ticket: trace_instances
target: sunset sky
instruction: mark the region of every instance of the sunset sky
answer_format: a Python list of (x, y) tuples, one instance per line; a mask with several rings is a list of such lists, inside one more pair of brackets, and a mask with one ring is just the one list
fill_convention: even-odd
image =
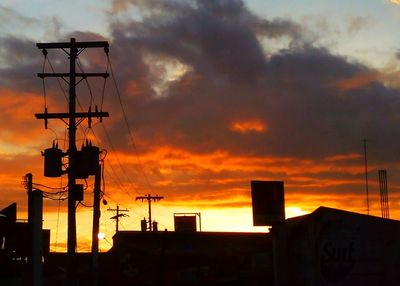
[[(103, 80), (82, 81), (78, 87), (78, 111), (87, 111), (91, 101), (111, 114), (100, 123), (96, 121), (90, 130), (85, 120), (77, 131), (78, 147), (88, 138), (105, 151), (105, 197), (109, 205), (102, 205), (101, 230), (107, 235), (101, 249), (110, 248), (115, 224), (110, 218), (116, 213), (106, 210), (117, 206), (129, 210), (128, 217), (121, 219), (120, 230), (139, 230), (141, 219), (147, 215), (147, 204), (135, 200), (136, 196), (155, 193), (166, 198), (154, 204), (153, 217), (162, 229), (173, 230), (173, 212), (200, 212), (204, 231), (267, 231), (252, 227), (250, 180), (284, 180), (287, 217), (307, 213), (322, 205), (366, 214), (363, 138), (369, 138), (368, 147), (370, 205), (371, 214), (380, 216), (378, 169), (387, 169), (391, 218), (400, 219), (400, 38), (397, 33), (400, 22), (400, 0), (376, 0), (327, 1), (309, 0), (217, 0), (105, 0), (35, 1), (3, 0), (0, 5), (0, 189), (0, 209), (17, 201), (20, 219), (26, 218), (27, 196), (21, 181), (25, 173), (32, 172), (36, 183), (56, 188), (66, 186), (66, 177), (51, 179), (43, 177), (43, 158), (40, 153), (55, 141), (66, 151), (65, 123), (51, 119), (47, 131), (42, 121), (35, 119), (34, 114), (44, 112), (45, 105), (52, 112), (66, 112), (66, 84), (53, 79), (45, 79), (45, 97), (42, 80), (36, 76), (43, 68), (44, 58), (36, 43), (67, 41), (73, 36), (79, 41), (107, 40), (110, 44), (110, 59), (116, 82), (109, 77), (103, 98)], [(44, 227), (51, 229), (52, 250), (64, 251), (66, 239), (66, 202), (45, 199)], [(107, 58), (100, 48), (81, 53), (79, 68), (86, 72), (106, 72)], [(89, 250), (91, 208), (79, 205), (77, 209), (78, 246), (81, 251)], [(68, 60), (64, 52), (50, 50), (44, 71), (67, 72)], [(91, 205), (93, 180), (88, 179), (84, 204)]]

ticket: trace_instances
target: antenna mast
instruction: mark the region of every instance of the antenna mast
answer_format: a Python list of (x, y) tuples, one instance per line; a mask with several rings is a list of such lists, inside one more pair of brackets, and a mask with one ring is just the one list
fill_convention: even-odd
[(367, 153), (367, 142), (372, 142), (372, 141), (365, 138), (361, 141), (363, 142), (364, 152), (364, 157), (365, 175), (365, 180), (366, 196), (367, 212), (368, 216), (370, 213), (369, 200), (369, 196), (368, 179), (368, 170)]

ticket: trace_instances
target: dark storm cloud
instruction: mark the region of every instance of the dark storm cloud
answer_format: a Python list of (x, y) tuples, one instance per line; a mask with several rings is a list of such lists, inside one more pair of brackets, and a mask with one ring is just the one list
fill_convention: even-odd
[[(129, 1), (145, 11), (142, 21), (119, 22), (112, 25), (112, 44), (117, 64), (115, 68), (128, 98), (127, 103), (133, 125), (145, 147), (152, 148), (152, 143), (178, 146), (198, 152), (205, 152), (222, 149), (238, 154), (267, 155), (280, 155), (310, 158), (321, 157), (343, 153), (360, 152), (361, 138), (366, 137), (376, 139), (386, 149), (384, 157), (399, 160), (396, 138), (400, 138), (397, 112), (400, 106), (398, 90), (388, 88), (373, 78), (362, 80), (362, 76), (377, 73), (365, 66), (349, 61), (343, 57), (331, 54), (328, 49), (314, 47), (302, 38), (302, 27), (289, 21), (260, 19), (247, 10), (242, 1), (198, 1), (194, 2), (170, 1)], [(156, 75), (152, 74), (152, 64), (143, 60), (148, 55), (159, 61), (174, 59), (189, 67), (189, 71), (182, 77), (170, 83), (161, 96), (156, 97), (152, 87), (157, 81)], [(260, 120), (268, 126), (265, 132), (235, 133), (230, 127), (235, 121)], [(282, 38), (290, 41), (288, 48), (267, 57), (268, 39)], [(262, 36), (267, 38), (264, 48), (259, 42)], [(137, 89), (128, 88), (133, 80)]]
[[(291, 156), (306, 158), (321, 158), (337, 154), (360, 152), (360, 140), (365, 137), (377, 140), (384, 150), (382, 157), (398, 160), (397, 140), (400, 136), (397, 126), (400, 118), (396, 115), (399, 107), (398, 90), (386, 87), (371, 76), (378, 72), (331, 53), (327, 48), (319, 48), (307, 43), (304, 29), (298, 24), (282, 19), (263, 19), (251, 13), (241, 1), (133, 1), (114, 1), (115, 7), (136, 6), (142, 14), (140, 20), (125, 20), (115, 17), (111, 25), (111, 59), (130, 123), (137, 136), (140, 151), (146, 151), (161, 145), (170, 145), (198, 152), (208, 152), (216, 150), (226, 150), (234, 154)], [(43, 58), (32, 41), (7, 37), (1, 39), (1, 57), (4, 64), (0, 69), (1, 85), (11, 89), (41, 91), (41, 81), (35, 75), (40, 71)], [(112, 117), (106, 121), (118, 148), (127, 148), (129, 140), (115, 95), (110, 90), (106, 98)], [(182, 76), (166, 83), (162, 78), (165, 74), (162, 63), (172, 60), (182, 63), (188, 71)], [(238, 122), (260, 122), (265, 125), (263, 130), (236, 131), (231, 127)], [(79, 40), (105, 40), (99, 35), (81, 32), (71, 34)], [(272, 53), (269, 43), (281, 40), (287, 42), (287, 49)], [(53, 62), (57, 71), (61, 69), (65, 54), (54, 55)], [(98, 72), (104, 71), (98, 60), (84, 68)], [(99, 57), (101, 51), (87, 54), (89, 58), (88, 62)], [(162, 93), (156, 92), (155, 85), (165, 83)], [(53, 81), (53, 90), (58, 89), (57, 83)]]
[(40, 56), (33, 41), (27, 39), (17, 38), (13, 36), (5, 36), (0, 38), (0, 82), (2, 86), (15, 90), (23, 90), (25, 91), (34, 89), (38, 87), (38, 82), (32, 80), (40, 68), (41, 67)]

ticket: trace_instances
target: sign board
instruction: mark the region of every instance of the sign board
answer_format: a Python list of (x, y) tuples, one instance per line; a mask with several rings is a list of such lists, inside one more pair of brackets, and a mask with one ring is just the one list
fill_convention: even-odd
[(174, 220), (175, 230), (177, 232), (186, 232), (184, 233), (191, 232), (196, 232), (197, 225), (196, 224), (196, 217), (195, 215), (191, 215), (189, 216), (174, 216)]
[(284, 185), (283, 181), (251, 181), (252, 202), (253, 218), (253, 226), (271, 226), (275, 224), (283, 222), (285, 219), (284, 189)]

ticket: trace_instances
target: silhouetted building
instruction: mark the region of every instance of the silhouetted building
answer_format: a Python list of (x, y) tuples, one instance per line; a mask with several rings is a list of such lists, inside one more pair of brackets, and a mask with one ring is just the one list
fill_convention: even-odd
[(335, 285), (346, 286), (361, 285), (366, 286), (370, 285), (391, 286), (399, 285), (400, 275), (398, 268), (400, 264), (400, 222), (331, 208), (320, 207), (311, 214), (286, 220), (280, 231), (280, 237), (286, 247), (283, 251), (286, 255), (286, 261), (276, 266), (284, 270), (287, 280), (277, 286), (285, 285), (298, 286), (302, 285), (319, 286), (330, 286)]
[[(288, 219), (270, 233), (177, 232), (159, 231), (148, 232), (136, 231), (119, 231), (114, 235), (112, 249), (99, 255), (99, 286), (120, 285), (150, 286), (155, 285), (239, 285), (310, 286), (343, 286), (364, 285), (397, 286), (400, 279), (400, 272), (396, 270), (400, 264), (400, 239), (400, 221), (391, 220), (324, 207), (320, 207), (312, 213), (304, 216)], [(0, 285), (22, 285), (22, 283), (4, 284), (11, 277), (19, 277), (21, 282), (29, 252), (29, 229), (27, 224), (5, 219), (3, 214), (0, 219), (1, 257)], [(44, 281), (46, 286), (64, 285), (68, 261), (66, 253), (50, 253), (45, 260), (44, 270)], [(77, 276), (80, 286), (92, 285), (91, 265), (92, 261), (90, 253), (78, 253), (76, 257)], [(49, 232), (45, 230), (45, 248), (48, 252)]]
[[(31, 241), (30, 228), (28, 222), (18, 222), (16, 219), (17, 208), (15, 203), (0, 211), (0, 285), (20, 285), (15, 283), (21, 280), (26, 274), (28, 264), (28, 260), (32, 252), (31, 249)], [(45, 256), (49, 253), (50, 237), (50, 230), (43, 230), (43, 252)], [(8, 283), (13, 283), (15, 284), (6, 284)]]
[(326, 207), (321, 207), (310, 214), (286, 220), (269, 234), (253, 233), (173, 232), (146, 232), (126, 231), (118, 232), (114, 237), (114, 245), (110, 252), (114, 260), (112, 275), (116, 285), (229, 285), (326, 286), (338, 285), (342, 286), (368, 285), (392, 286), (399, 285), (400, 273), (397, 268), (400, 264), (400, 222)]
[(271, 285), (273, 277), (272, 256), (272, 242), (270, 236), (265, 233), (231, 233), (209, 232), (154, 232), (120, 231), (113, 238), (113, 247), (110, 251), (114, 257), (113, 274), (113, 284), (118, 285), (231, 285)]

